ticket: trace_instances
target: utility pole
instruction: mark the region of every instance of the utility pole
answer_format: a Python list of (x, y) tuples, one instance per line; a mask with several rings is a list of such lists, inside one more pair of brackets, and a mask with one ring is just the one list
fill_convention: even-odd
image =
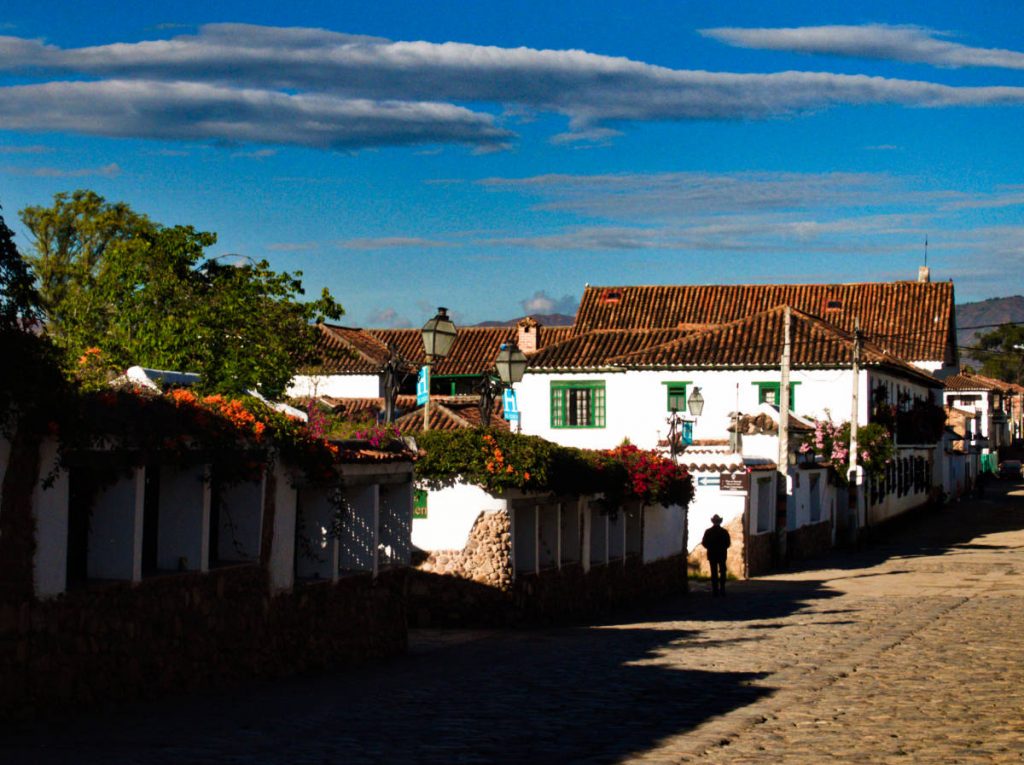
[(789, 411), (790, 389), (791, 345), (791, 309), (788, 305), (784, 307), (784, 341), (781, 362), (781, 380), (779, 400), (779, 451), (778, 462), (781, 473), (788, 474), (789, 454)]
[[(787, 559), (788, 500), (789, 458), (789, 409), (791, 350), (791, 308), (787, 305), (784, 309), (784, 340), (781, 361), (781, 378), (779, 398), (779, 426), (778, 481), (776, 519), (777, 541), (777, 556), (780, 563)], [(779, 507), (782, 508), (784, 521), (782, 525), (778, 525)]]
[(859, 524), (859, 505), (857, 479), (858, 449), (857, 435), (859, 414), (859, 367), (861, 348), (861, 335), (859, 327), (859, 318), (855, 316), (854, 323), (852, 358), (852, 399), (850, 423), (849, 474), (850, 500), (853, 508), (854, 528)]

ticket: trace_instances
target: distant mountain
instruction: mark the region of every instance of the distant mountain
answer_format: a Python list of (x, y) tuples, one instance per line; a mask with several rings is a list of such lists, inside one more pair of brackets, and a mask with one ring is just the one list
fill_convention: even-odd
[[(575, 317), (572, 315), (555, 313), (551, 314), (532, 314), (531, 316), (543, 326), (571, 326), (574, 322)], [(509, 320), (503, 321), (494, 320), (481, 322), (472, 326), (481, 327), (492, 327), (515, 326), (523, 317), (518, 317)]]
[(961, 349), (961, 362), (980, 368), (980, 362), (973, 358), (969, 349), (976, 344), (976, 335), (992, 331), (995, 327), (974, 328), (986, 325), (996, 325), (1009, 322), (1017, 322), (1024, 323), (1024, 296), (1017, 296), (989, 299), (982, 301), (956, 305), (957, 341)]

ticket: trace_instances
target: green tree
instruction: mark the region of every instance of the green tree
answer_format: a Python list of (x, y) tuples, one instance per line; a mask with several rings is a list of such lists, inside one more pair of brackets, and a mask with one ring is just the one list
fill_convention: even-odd
[(45, 338), (36, 335), (33, 324), (40, 316), (40, 298), (34, 286), (34, 275), (15, 245), (12, 232), (0, 214), (0, 346), (3, 350), (3, 359), (0, 363), (0, 434), (10, 436), (18, 418), (28, 421), (36, 416), (51, 417), (65, 389), (54, 348)]
[(311, 351), (316, 335), (311, 322), (340, 317), (344, 310), (326, 290), (316, 302), (302, 302), (301, 273), (277, 273), (264, 260), (234, 267), (206, 258), (205, 250), (216, 243), (216, 235), (186, 226), (161, 226), (123, 203), (111, 204), (92, 191), (56, 194), (51, 208), (27, 207), (20, 216), (33, 237), (32, 262), (37, 272), (48, 331), (64, 351), (69, 367), (91, 347), (101, 348), (106, 359), (123, 368), (132, 364), (200, 373), (203, 390), (235, 393), (254, 388), (269, 396), (280, 396), (296, 368)]
[(23, 259), (14, 242), (13, 233), (0, 214), (0, 331), (20, 330), (28, 323), (40, 317), (40, 297), (34, 286), (34, 277), (28, 263)]
[(1008, 324), (997, 328), (990, 332), (977, 336), (976, 343), (979, 349), (976, 353), (982, 362), (981, 374), (1017, 384), (1024, 384), (1024, 324)]

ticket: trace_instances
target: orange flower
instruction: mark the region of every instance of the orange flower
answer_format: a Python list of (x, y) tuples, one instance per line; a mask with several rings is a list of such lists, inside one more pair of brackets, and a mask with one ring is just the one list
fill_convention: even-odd
[(194, 393), (186, 389), (176, 389), (171, 391), (168, 395), (176, 405), (187, 404), (192, 404), (196, 403), (197, 399)]
[(530, 480), (530, 474), (528, 471), (523, 473), (523, 478), (526, 482)]
[(514, 472), (514, 470), (512, 466), (510, 464), (506, 469), (506, 473), (510, 474)]

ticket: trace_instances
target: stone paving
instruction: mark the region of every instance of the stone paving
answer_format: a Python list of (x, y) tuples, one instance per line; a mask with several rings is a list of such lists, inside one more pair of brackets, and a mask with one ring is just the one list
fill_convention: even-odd
[(726, 599), (712, 599), (700, 584), (687, 596), (586, 628), (519, 631), (416, 632), (408, 657), (355, 671), (143, 704), (0, 733), (0, 763), (531, 763), (823, 763), (927, 763), (1024, 762), (1024, 490), (1004, 491), (985, 499), (951, 505), (858, 552), (839, 552), (796, 571), (731, 585)]

